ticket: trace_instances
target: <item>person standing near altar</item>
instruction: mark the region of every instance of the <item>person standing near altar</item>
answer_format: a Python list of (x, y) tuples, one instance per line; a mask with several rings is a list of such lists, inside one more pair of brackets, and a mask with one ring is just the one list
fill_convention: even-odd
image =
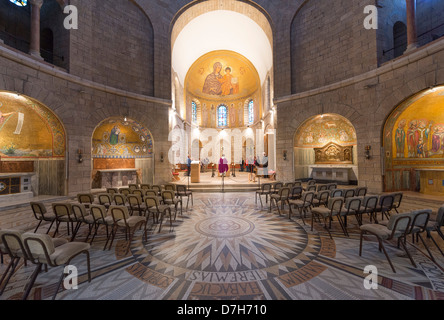
[(221, 176), (224, 176), (225, 174), (228, 170), (228, 161), (223, 154), (219, 161), (219, 174), (220, 172)]
[(255, 156), (254, 159), (249, 161), (249, 181), (254, 182), (256, 182), (256, 177), (258, 164), (257, 159)]
[(191, 174), (191, 162), (192, 162), (190, 157), (188, 154), (187, 163), (187, 176), (190, 176)]
[(259, 173), (258, 171), (258, 175), (262, 175), (264, 178), (268, 178), (268, 158), (265, 152), (264, 152), (260, 162), (259, 166), (261, 169)]

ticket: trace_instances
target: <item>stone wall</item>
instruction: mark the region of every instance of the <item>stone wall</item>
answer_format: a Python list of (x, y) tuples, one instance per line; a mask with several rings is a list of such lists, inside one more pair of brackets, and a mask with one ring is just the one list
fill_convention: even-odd
[(377, 65), (375, 32), (364, 29), (363, 24), (365, 16), (363, 12), (365, 6), (369, 4), (367, 0), (352, 1), (348, 0), (332, 1), (311, 0), (305, 3), (295, 16), (291, 26), (291, 57), (292, 79), (292, 93), (302, 92), (337, 82), (374, 69)]
[[(44, 104), (56, 114), (64, 125), (68, 140), (67, 169), (68, 188), (67, 193), (71, 195), (91, 189), (91, 174), (92, 170), (91, 157), (91, 140), (94, 129), (102, 121), (113, 116), (127, 116), (132, 119), (136, 119), (151, 131), (154, 142), (155, 172), (155, 182), (162, 183), (170, 180), (169, 166), (164, 163), (160, 162), (160, 152), (167, 154), (169, 148), (168, 139), (168, 111), (169, 102), (162, 100), (114, 89), (76, 77), (69, 75), (62, 71), (56, 71), (52, 67), (15, 52), (4, 47), (0, 46), (0, 88), (6, 90), (23, 94), (36, 99)], [(77, 149), (82, 149), (84, 153), (84, 163), (77, 163)], [(129, 108), (121, 108), (126, 104)]]
[[(375, 192), (382, 191), (381, 133), (386, 116), (404, 99), (431, 85), (444, 83), (444, 40), (437, 40), (409, 54), (381, 65), (377, 58), (384, 40), (384, 32), (363, 29), (364, 7), (377, 1), (357, 0), (342, 0), (334, 1), (312, 0), (250, 1), (229, 2), (249, 14), (260, 12), (270, 24), (274, 50), (274, 66), (271, 72), (271, 98), (277, 106), (277, 115), (265, 115), (264, 127), (270, 124), (277, 129), (277, 149), (276, 153), (278, 180), (293, 181), (293, 156), (294, 134), (300, 124), (311, 116), (324, 113), (337, 113), (349, 119), (358, 131), (358, 161), (360, 184), (368, 186)], [(10, 48), (7, 44), (0, 44), (0, 89), (19, 92), (40, 101), (53, 110), (65, 126), (68, 138), (68, 193), (73, 194), (91, 189), (91, 137), (95, 127), (104, 119), (114, 116), (127, 116), (138, 120), (151, 131), (154, 141), (155, 183), (171, 181), (169, 161), (160, 162), (160, 152), (166, 157), (172, 143), (168, 141), (169, 125), (169, 107), (172, 99), (171, 40), (174, 23), (187, 8), (198, 4), (207, 5), (214, 9), (227, 8), (225, 0), (193, 1), (116, 0), (108, 1), (86, 0), (71, 0), (79, 9), (79, 29), (69, 31), (69, 65), (67, 70), (61, 70)], [(418, 18), (425, 23), (437, 23), (442, 19), (441, 0), (430, 1), (418, 0), (418, 7), (430, 4), (428, 11), (418, 10)], [(372, 158), (366, 161), (363, 151), (366, 145), (372, 145)], [(84, 150), (84, 163), (78, 164), (75, 152), (80, 148)], [(0, 18), (11, 19), (3, 8), (5, 1), (0, 5)], [(287, 161), (283, 160), (283, 150), (287, 150)], [(382, 25), (391, 25), (383, 20)], [(256, 8), (249, 11), (248, 6)]]
[(147, 15), (130, 1), (114, 0), (98, 1), (72, 0), (70, 4), (78, 6), (79, 18), (79, 30), (70, 30), (71, 42), (71, 50), (70, 73), (86, 79), (112, 87), (136, 93), (150, 96), (154, 95), (154, 37), (152, 25)]

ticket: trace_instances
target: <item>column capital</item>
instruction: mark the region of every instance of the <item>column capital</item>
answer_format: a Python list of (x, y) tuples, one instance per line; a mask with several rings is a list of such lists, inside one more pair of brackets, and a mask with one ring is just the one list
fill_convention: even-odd
[(42, 7), (44, 0), (29, 0), (29, 1), (32, 6), (36, 6), (40, 8)]

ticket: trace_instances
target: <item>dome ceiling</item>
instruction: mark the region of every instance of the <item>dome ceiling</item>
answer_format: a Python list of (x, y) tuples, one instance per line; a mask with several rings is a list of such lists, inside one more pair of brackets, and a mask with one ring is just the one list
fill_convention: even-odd
[(230, 51), (223, 50), (216, 51), (206, 54), (198, 59), (191, 67), (186, 78), (186, 91), (194, 96), (207, 100), (219, 100), (223, 99), (224, 101), (250, 97), (253, 93), (257, 91), (260, 83), (259, 76), (253, 64), (240, 54)]

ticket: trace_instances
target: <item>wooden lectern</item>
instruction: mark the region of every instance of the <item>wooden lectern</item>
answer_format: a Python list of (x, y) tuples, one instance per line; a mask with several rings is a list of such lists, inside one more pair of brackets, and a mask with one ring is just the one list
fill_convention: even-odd
[(196, 161), (191, 163), (191, 182), (194, 183), (199, 183), (200, 181), (200, 162)]

